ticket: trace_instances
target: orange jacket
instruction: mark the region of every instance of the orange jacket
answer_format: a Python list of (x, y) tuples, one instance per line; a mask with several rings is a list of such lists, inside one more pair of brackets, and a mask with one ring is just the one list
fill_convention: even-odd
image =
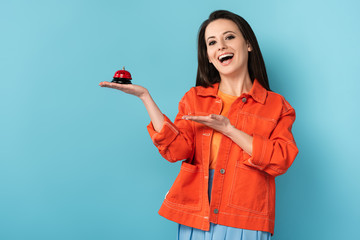
[(163, 157), (171, 162), (183, 160), (179, 174), (167, 195), (158, 213), (168, 219), (185, 225), (204, 230), (209, 230), (210, 222), (233, 227), (271, 232), (273, 235), (275, 215), (275, 177), (286, 172), (294, 160), (298, 152), (291, 130), (295, 117), (295, 111), (285, 99), (280, 95), (264, 89), (255, 78), (251, 92), (243, 94), (233, 103), (229, 111), (228, 118), (233, 126), (253, 136), (253, 153), (251, 157), (229, 138), (224, 135), (221, 141), (213, 180), (211, 202), (208, 201), (208, 185), (210, 146), (213, 130), (205, 125), (182, 119), (182, 115), (197, 115), (220, 114), (222, 106), (222, 100), (216, 96), (219, 84), (215, 84), (211, 87), (193, 87), (184, 95), (179, 104), (179, 111), (173, 124), (165, 115), (165, 122), (160, 132), (156, 132), (151, 123), (147, 127), (153, 142)]

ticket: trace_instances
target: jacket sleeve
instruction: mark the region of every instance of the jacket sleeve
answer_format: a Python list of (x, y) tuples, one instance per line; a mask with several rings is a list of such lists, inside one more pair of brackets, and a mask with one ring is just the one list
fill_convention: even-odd
[(295, 142), (291, 131), (293, 123), (295, 120), (295, 110), (291, 107), (281, 114), (276, 126), (270, 135), (269, 139), (263, 137), (255, 134), (253, 136), (253, 147), (252, 156), (244, 161), (244, 164), (258, 169), (264, 171), (273, 176), (277, 176), (285, 173), (289, 167), (290, 167), (298, 153), (298, 149)]
[(146, 127), (154, 144), (158, 149), (161, 155), (166, 159), (171, 162), (175, 162), (177, 161), (191, 158), (193, 156), (194, 148), (194, 138), (193, 125), (192, 121), (183, 120), (181, 116), (191, 114), (191, 112), (186, 100), (186, 94), (179, 104), (179, 111), (175, 119), (174, 123), (164, 114), (164, 122), (160, 132), (156, 132), (153, 127), (152, 122)]

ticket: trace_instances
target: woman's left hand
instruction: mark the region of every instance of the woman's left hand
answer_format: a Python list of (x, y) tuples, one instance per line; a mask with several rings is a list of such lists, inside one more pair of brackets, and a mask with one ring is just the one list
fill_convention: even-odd
[(212, 128), (217, 131), (227, 136), (230, 129), (232, 126), (229, 119), (226, 117), (221, 115), (211, 114), (207, 116), (195, 116), (185, 115), (181, 118), (187, 120), (191, 120), (205, 125)]
[(196, 122), (201, 123), (207, 126), (212, 128), (217, 131), (228, 137), (244, 150), (246, 152), (251, 156), (252, 156), (252, 147), (253, 137), (231, 125), (230, 120), (226, 117), (221, 115), (211, 114), (207, 116), (197, 116), (183, 115), (182, 119), (195, 121)]

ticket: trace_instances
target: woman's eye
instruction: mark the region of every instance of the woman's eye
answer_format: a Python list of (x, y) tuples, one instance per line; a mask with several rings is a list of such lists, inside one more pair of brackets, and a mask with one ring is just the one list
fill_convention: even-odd
[(228, 40), (230, 40), (235, 38), (235, 36), (231, 35), (230, 35), (225, 38)]
[(210, 46), (211, 45), (213, 45), (217, 42), (215, 41), (211, 41), (207, 44)]

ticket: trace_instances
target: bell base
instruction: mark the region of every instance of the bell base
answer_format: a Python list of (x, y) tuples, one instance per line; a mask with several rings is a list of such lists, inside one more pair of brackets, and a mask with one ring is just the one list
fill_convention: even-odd
[(125, 84), (132, 84), (130, 80), (129, 79), (121, 78), (113, 78), (112, 82), (114, 83)]

